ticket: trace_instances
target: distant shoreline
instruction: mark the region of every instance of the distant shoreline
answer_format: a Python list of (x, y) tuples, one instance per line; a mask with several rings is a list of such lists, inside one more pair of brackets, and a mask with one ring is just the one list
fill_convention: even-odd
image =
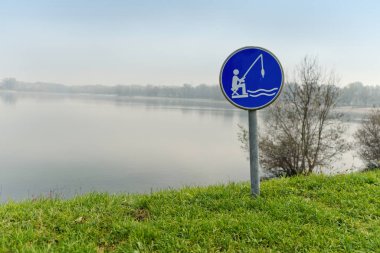
[[(32, 83), (19, 81), (13, 78), (8, 78), (0, 81), (0, 91), (9, 91), (26, 92), (55, 94), (66, 95), (96, 96), (119, 97), (137, 98), (141, 97), (146, 98), (179, 99), (190, 99), (202, 101), (208, 100), (215, 101), (226, 101), (220, 89), (219, 85), (208, 85), (202, 84), (193, 86), (189, 84), (174, 86), (140, 85), (116, 85), (112, 86), (98, 85), (90, 85), (72, 86), (61, 84), (38, 82)], [(343, 87), (336, 87), (340, 90), (341, 94), (338, 104), (339, 107), (344, 106), (348, 106), (352, 108), (364, 108), (376, 106), (380, 106), (380, 86), (366, 86), (359, 82), (355, 82)], [(285, 85), (283, 92), (284, 93), (289, 85)]]
[[(241, 110), (232, 106), (224, 100), (221, 100), (209, 98), (202, 98), (180, 97), (149, 96), (135, 95), (137, 96), (129, 95), (108, 94), (94, 93), (72, 93), (64, 92), (42, 91), (29, 91), (19, 90), (1, 89), (0, 87), (0, 94), (11, 94), (24, 95), (51, 96), (63, 97), (78, 98), (88, 98), (121, 100), (132, 100), (136, 101), (141, 100), (152, 100), (150, 101), (158, 100), (165, 101), (169, 100), (174, 101), (186, 101), (199, 102), (203, 104), (215, 104), (215, 103), (219, 104), (227, 109), (232, 109)], [(358, 110), (366, 110), (366, 112), (370, 112), (370, 110), (374, 108), (378, 108), (380, 106), (360, 105), (338, 105), (335, 109), (343, 113), (348, 113), (348, 109), (350, 113), (363, 113), (363, 111)]]

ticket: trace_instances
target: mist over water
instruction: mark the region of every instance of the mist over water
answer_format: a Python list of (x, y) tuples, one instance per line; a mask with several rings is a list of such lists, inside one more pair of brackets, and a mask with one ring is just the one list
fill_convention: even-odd
[[(249, 179), (249, 163), (237, 140), (238, 124), (247, 126), (247, 112), (233, 108), (225, 101), (147, 98), (131, 98), (112, 96), (61, 95), (13, 92), (0, 92), (0, 172), (1, 200), (31, 198), (52, 193), (62, 197), (67, 197), (91, 191), (124, 192), (132, 193), (179, 187), (187, 185), (205, 185), (235, 181), (245, 181)], [(359, 158), (352, 159), (352, 152), (344, 155), (337, 165), (347, 168), (352, 165), (360, 166)], [(363, 114), (359, 113), (347, 118), (349, 122), (348, 138), (357, 127), (357, 121)]]

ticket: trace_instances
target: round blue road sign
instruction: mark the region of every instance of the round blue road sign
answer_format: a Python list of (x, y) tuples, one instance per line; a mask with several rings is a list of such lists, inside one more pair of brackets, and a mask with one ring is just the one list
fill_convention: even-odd
[(258, 47), (244, 47), (233, 52), (225, 61), (221, 69), (220, 76), (220, 83), (221, 89), (226, 99), (239, 108), (250, 110), (256, 110), (267, 106), (271, 103), (276, 100), (281, 91), (284, 82), (282, 66), (276, 57), (268, 50)]

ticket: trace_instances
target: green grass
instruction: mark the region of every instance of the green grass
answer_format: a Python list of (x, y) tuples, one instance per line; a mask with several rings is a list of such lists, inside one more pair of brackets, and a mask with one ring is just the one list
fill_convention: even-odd
[(314, 176), (279, 179), (263, 182), (261, 197), (254, 199), (250, 197), (248, 183), (237, 183), (199, 188), (189, 188), (159, 192), (148, 195), (127, 195), (89, 194), (68, 200), (50, 199), (31, 200), (18, 203), (9, 202), (0, 206), (0, 252), (7, 252), (183, 252), (217, 252), (221, 251), (234, 252), (380, 252), (380, 170), (371, 172), (334, 176)]

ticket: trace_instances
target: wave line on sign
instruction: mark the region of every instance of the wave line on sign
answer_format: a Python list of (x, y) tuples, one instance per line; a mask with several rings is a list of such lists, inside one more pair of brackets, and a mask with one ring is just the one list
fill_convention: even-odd
[(247, 90), (247, 92), (252, 93), (256, 93), (261, 91), (266, 92), (270, 92), (278, 90), (278, 88), (274, 88), (269, 90), (264, 89), (260, 89), (251, 91), (252, 90)]
[(265, 96), (273, 96), (277, 93), (272, 93), (268, 94), (264, 93), (260, 93), (258, 94), (254, 94), (256, 95), (249, 94), (250, 97), (254, 97)]

